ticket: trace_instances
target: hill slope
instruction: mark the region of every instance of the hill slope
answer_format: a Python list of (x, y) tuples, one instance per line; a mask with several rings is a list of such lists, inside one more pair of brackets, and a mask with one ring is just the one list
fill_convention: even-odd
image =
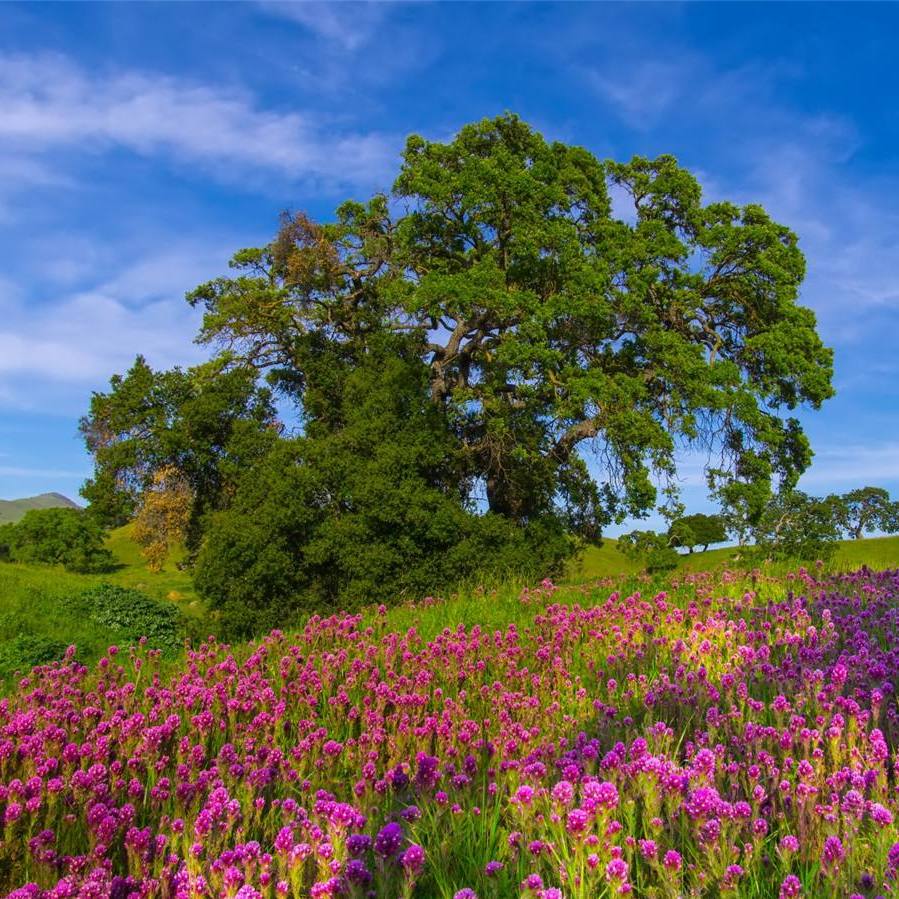
[(76, 503), (64, 495), (54, 492), (50, 492), (31, 497), (12, 500), (0, 500), (0, 524), (15, 523), (23, 517), (26, 512), (34, 509), (61, 508), (81, 508)]
[[(899, 535), (840, 541), (833, 558), (827, 567), (833, 571), (853, 570), (865, 565), (875, 570), (899, 567)], [(623, 555), (617, 548), (615, 539), (605, 538), (602, 547), (589, 547), (578, 562), (574, 563), (568, 573), (567, 581), (587, 580), (617, 575), (638, 573), (641, 566)], [(730, 564), (741, 567), (733, 558), (737, 551), (737, 547), (723, 547), (681, 556), (681, 570), (702, 571), (726, 566)]]

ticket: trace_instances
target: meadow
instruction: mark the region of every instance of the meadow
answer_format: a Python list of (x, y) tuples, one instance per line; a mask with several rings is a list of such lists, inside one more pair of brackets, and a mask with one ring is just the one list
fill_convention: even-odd
[[(0, 888), (17, 899), (62, 896), (395, 897), (572, 899), (613, 896), (885, 896), (895, 894), (899, 875), (895, 749), (899, 735), (895, 690), (899, 675), (899, 571), (852, 571), (817, 568), (693, 571), (698, 555), (663, 583), (631, 574), (597, 575), (587, 583), (500, 589), (308, 620), (297, 631), (274, 632), (256, 643), (230, 647), (210, 638), (175, 660), (138, 647), (112, 646), (87, 664), (78, 655), (34, 669), (0, 703)], [(863, 541), (841, 553), (884, 554), (889, 542)], [(45, 610), (73, 584), (48, 587)], [(28, 572), (19, 567), (19, 591), (26, 590)]]

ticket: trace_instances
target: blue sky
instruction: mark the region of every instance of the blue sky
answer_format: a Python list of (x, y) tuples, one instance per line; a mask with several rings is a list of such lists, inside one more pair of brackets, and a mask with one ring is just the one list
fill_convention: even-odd
[[(91, 467), (75, 432), (91, 393), (143, 351), (155, 367), (192, 363), (203, 355), (191, 342), (198, 321), (183, 299), (184, 291), (223, 271), (233, 250), (269, 240), (284, 207), (326, 217), (338, 201), (388, 188), (407, 134), (447, 139), (463, 123), (511, 109), (550, 137), (583, 145), (605, 159), (671, 153), (700, 176), (707, 197), (760, 202), (798, 233), (810, 266), (802, 300), (816, 310), (824, 339), (836, 349), (836, 396), (821, 412), (802, 415), (817, 455), (802, 483), (813, 494), (878, 483), (899, 493), (899, 112), (893, 42), (899, 30), (899, 6), (892, 4), (452, 4), (0, 4), (0, 498), (57, 490), (74, 497)], [(704, 504), (700, 466), (686, 458), (683, 495), (694, 509)]]

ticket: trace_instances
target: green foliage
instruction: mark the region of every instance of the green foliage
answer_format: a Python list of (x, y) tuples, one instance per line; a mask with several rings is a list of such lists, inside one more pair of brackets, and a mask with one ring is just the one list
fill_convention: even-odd
[(18, 671), (23, 673), (30, 671), (33, 667), (62, 659), (67, 651), (67, 644), (43, 635), (35, 634), (20, 634), (11, 640), (0, 643), (0, 678), (8, 677)]
[(545, 518), (524, 529), (496, 514), (478, 515), (463, 506), (456, 485), (459, 454), (436, 409), (429, 403), (421, 368), (402, 357), (401, 348), (394, 343), (395, 352), (378, 356), (348, 371), (342, 388), (345, 401), (330, 413), (343, 422), (339, 431), (310, 429), (310, 437), (282, 441), (242, 479), (231, 507), (213, 516), (196, 568), (195, 586), (221, 614), (225, 633), (239, 637), (294, 618), (300, 610), (352, 608), (373, 602), (392, 602), (442, 591), (463, 580), (512, 572), (529, 578), (557, 573), (571, 548), (561, 522)]
[(90, 503), (90, 513), (108, 527), (121, 525), (132, 518), (144, 491), (151, 486), (157, 473), (166, 469), (178, 471), (188, 484), (194, 500), (188, 536), (194, 545), (199, 541), (203, 516), (223, 504), (240, 471), (266, 451), (277, 436), (269, 392), (259, 389), (252, 371), (228, 367), (226, 358), (187, 370), (153, 371), (141, 356), (124, 377), (114, 375), (109, 393), (93, 393), (89, 413), (79, 424), (87, 449), (94, 456), (95, 470), (80, 492)]
[(647, 571), (651, 574), (659, 573), (669, 571), (678, 567), (680, 560), (679, 554), (671, 546), (658, 546), (652, 550), (647, 554), (645, 562)]
[(840, 535), (840, 508), (830, 497), (823, 499), (810, 496), (798, 490), (781, 492), (768, 503), (754, 528), (755, 553), (763, 557), (780, 560), (789, 559), (802, 561), (827, 560), (834, 555)]
[(0, 526), (0, 559), (61, 565), (71, 571), (82, 572), (103, 571), (111, 567), (114, 561), (112, 556), (104, 546), (105, 535), (99, 525), (83, 511), (69, 508), (50, 508), (28, 511), (18, 523)]
[(847, 534), (855, 539), (860, 539), (867, 532), (877, 530), (888, 534), (899, 532), (899, 502), (892, 502), (886, 489), (867, 486), (838, 496), (829, 497), (830, 501), (836, 504), (840, 525)]
[(704, 552), (712, 544), (723, 542), (727, 539), (724, 520), (721, 516), (698, 513), (682, 517), (672, 522), (668, 532), (668, 541), (671, 546), (685, 547), (692, 553), (696, 546), (701, 546)]
[(92, 621), (123, 641), (133, 644), (146, 636), (149, 648), (173, 650), (182, 644), (185, 634), (184, 623), (177, 607), (170, 603), (157, 601), (137, 590), (108, 584), (101, 584), (85, 591), (73, 600), (73, 608), (83, 611)]
[(680, 558), (676, 550), (672, 548), (667, 535), (657, 533), (650, 530), (636, 530), (618, 538), (618, 547), (621, 552), (630, 559), (643, 564), (648, 572), (653, 573), (668, 571), (677, 567)]
[[(202, 284), (187, 296), (205, 311), (199, 340), (216, 350), (211, 362), (187, 371), (154, 372), (142, 359), (94, 399), (81, 427), (97, 468), (83, 491), (96, 515), (109, 524), (129, 518), (159, 472), (174, 469), (189, 485), (193, 503), (187, 536), (200, 590), (242, 634), (308, 606), (323, 608), (442, 590), (456, 580), (514, 569), (525, 575), (552, 574), (582, 540), (595, 541), (608, 523), (644, 513), (658, 502), (656, 479), (661, 478), (668, 503), (676, 503), (675, 448), (702, 445), (726, 461), (709, 473), (710, 484), (753, 523), (776, 482), (790, 487), (811, 459), (809, 445), (792, 411), (803, 404), (817, 407), (831, 395), (832, 357), (816, 333), (815, 316), (797, 301), (806, 266), (795, 235), (758, 206), (703, 202), (699, 183), (670, 156), (605, 164), (582, 148), (549, 142), (514, 115), (468, 124), (447, 144), (410, 137), (390, 197), (344, 203), (328, 224), (286, 214), (272, 243), (235, 254), (230, 275)], [(274, 424), (274, 393), (302, 422), (301, 436), (283, 436)], [(630, 197), (634, 215), (614, 217), (610, 191)], [(645, 552), (648, 564), (671, 564), (668, 544)]]
[[(317, 355), (329, 344), (352, 364), (373, 334), (402, 332), (417, 338), (419, 363), (427, 371), (431, 400), (453, 428), (474, 483), (484, 484), (491, 511), (523, 524), (558, 508), (588, 538), (611, 519), (646, 511), (657, 500), (651, 474), (673, 475), (675, 444), (684, 441), (718, 447), (730, 464), (710, 473), (719, 488), (735, 477), (751, 484), (793, 480), (811, 460), (807, 442), (791, 410), (804, 402), (816, 407), (831, 395), (831, 353), (819, 341), (812, 312), (796, 303), (806, 266), (795, 235), (758, 207), (719, 202), (703, 205), (698, 181), (670, 156), (604, 164), (582, 148), (547, 142), (517, 117), (508, 115), (465, 126), (449, 144), (410, 137), (394, 187), (395, 207), (383, 196), (339, 207), (334, 223), (318, 225), (302, 215), (287, 219), (272, 245), (239, 252), (232, 262), (237, 274), (201, 285), (189, 298), (206, 309), (200, 340), (240, 350), (239, 359), (268, 373), (301, 407), (309, 425), (335, 426), (319, 402), (333, 385), (332, 370), (316, 365)], [(633, 201), (634, 220), (615, 219), (609, 198), (611, 187)], [(589, 445), (599, 450), (604, 475), (598, 484), (584, 463)]]

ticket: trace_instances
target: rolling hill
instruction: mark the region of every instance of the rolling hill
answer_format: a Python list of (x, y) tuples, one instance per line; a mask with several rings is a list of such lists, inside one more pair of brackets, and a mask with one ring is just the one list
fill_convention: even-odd
[[(828, 566), (830, 570), (853, 570), (865, 565), (874, 569), (899, 568), (899, 536), (869, 537), (859, 540), (843, 540), (839, 542), (835, 554)], [(642, 566), (620, 553), (615, 538), (605, 538), (601, 547), (592, 546), (587, 548), (581, 557), (570, 566), (566, 580), (570, 582), (637, 573)], [(708, 570), (733, 564), (738, 568), (740, 563), (733, 560), (738, 548), (732, 546), (681, 555), (680, 569), (687, 571), (697, 571)]]
[(31, 497), (12, 500), (0, 500), (0, 524), (15, 523), (23, 517), (26, 512), (34, 509), (61, 508), (81, 508), (78, 504), (64, 495), (54, 492), (50, 492)]

